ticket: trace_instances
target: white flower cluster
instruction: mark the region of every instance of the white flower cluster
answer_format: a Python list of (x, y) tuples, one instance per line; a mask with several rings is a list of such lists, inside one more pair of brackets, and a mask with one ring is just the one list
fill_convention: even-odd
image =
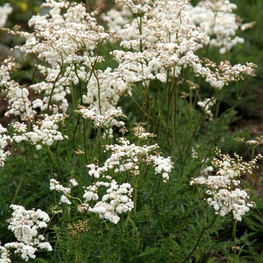
[(145, 128), (146, 127), (142, 127), (146, 124), (144, 123), (136, 123), (136, 127), (133, 128), (134, 135), (140, 139), (145, 139), (153, 137), (154, 137), (156, 136), (152, 133), (147, 132)]
[(2, 90), (2, 86), (5, 86), (10, 80), (11, 79), (10, 74), (16, 67), (16, 64), (12, 61), (14, 61), (14, 59), (10, 57), (6, 59), (1, 63), (0, 72), (0, 83), (1, 91), (4, 92), (4, 90)]
[[(97, 126), (103, 125), (108, 128), (107, 132), (110, 137), (112, 133), (111, 125), (123, 126), (124, 122), (115, 120), (114, 116), (120, 115), (120, 110), (117, 105), (121, 96), (127, 93), (131, 96), (131, 88), (118, 71), (108, 68), (104, 71), (95, 69), (95, 65), (104, 60), (99, 54), (99, 49), (110, 36), (103, 27), (98, 25), (93, 14), (88, 14), (84, 5), (62, 1), (48, 0), (42, 4), (42, 8), (49, 8), (48, 14), (32, 16), (28, 25), (34, 28), (32, 33), (8, 30), (11, 34), (23, 36), (26, 40), (25, 45), (15, 47), (30, 57), (34, 55), (37, 59), (36, 69), (43, 80), (32, 84), (28, 87), (11, 80), (10, 73), (16, 69), (16, 65), (10, 59), (5, 61), (1, 67), (0, 76), (0, 85), (5, 93), (9, 103), (9, 110), (4, 114), (19, 116), (22, 121), (31, 122), (32, 131), (16, 135), (14, 141), (19, 142), (23, 140), (29, 140), (39, 148), (41, 143), (49, 145), (55, 141), (65, 138), (57, 130), (57, 123), (48, 128), (51, 135), (47, 138), (46, 129), (42, 127), (51, 119), (58, 119), (59, 114), (66, 114), (69, 106), (68, 96), (71, 95), (75, 103), (80, 103), (89, 109), (91, 114), (86, 111), (83, 117), (89, 115)], [(46, 113), (55, 115), (53, 117), (45, 115), (44, 119), (34, 123)]]
[(11, 263), (10, 254), (9, 250), (4, 247), (0, 245), (0, 263)]
[(55, 191), (63, 193), (60, 199), (60, 203), (64, 203), (68, 205), (71, 205), (71, 201), (69, 200), (72, 187), (76, 187), (78, 185), (77, 181), (73, 178), (69, 180), (69, 187), (65, 187), (58, 182), (58, 181), (54, 179), (50, 179), (50, 190), (54, 190)]
[(171, 171), (173, 167), (173, 165), (170, 157), (164, 158), (165, 157), (151, 155), (147, 160), (150, 163), (148, 164), (153, 163), (155, 170), (155, 174), (161, 174), (162, 176), (163, 182), (165, 182), (166, 183), (169, 179), (169, 174)]
[(139, 146), (129, 142), (126, 138), (122, 137), (119, 140), (119, 144), (110, 145), (106, 145), (106, 150), (111, 152), (111, 156), (105, 161), (104, 165), (100, 167), (94, 164), (86, 165), (90, 169), (89, 174), (95, 178), (99, 178), (101, 174), (113, 169), (114, 173), (128, 172), (135, 176), (140, 174), (140, 164), (145, 163), (149, 165), (153, 165), (155, 169), (155, 174), (160, 174), (162, 177), (164, 182), (167, 182), (169, 179), (169, 174), (173, 168), (173, 164), (170, 158), (171, 157), (165, 158), (161, 156), (157, 153), (159, 146), (156, 144), (148, 146), (147, 145)]
[(36, 257), (35, 252), (39, 249), (44, 249), (52, 252), (52, 248), (49, 242), (44, 242), (44, 236), (38, 233), (41, 228), (46, 228), (47, 224), (50, 220), (48, 214), (43, 211), (39, 209), (35, 210), (27, 210), (22, 206), (14, 204), (10, 206), (14, 211), (12, 214), (12, 218), (8, 220), (9, 224), (8, 228), (13, 232), (18, 242), (13, 242), (7, 243), (3, 246), (0, 249), (2, 253), (1, 255), (0, 262), (6, 263), (7, 262), (11, 262), (10, 258), (10, 249), (15, 249), (15, 253), (20, 253), (22, 258), (27, 262), (30, 258), (34, 259)]
[(125, 123), (123, 121), (119, 121), (116, 119), (122, 117), (126, 118), (126, 116), (122, 113), (122, 109), (120, 107), (107, 110), (104, 114), (98, 114), (96, 110), (97, 109), (89, 109), (84, 107), (80, 107), (80, 109), (75, 111), (81, 114), (84, 119), (88, 118), (92, 120), (95, 126), (95, 127), (99, 127), (104, 129), (104, 135), (106, 135), (110, 138), (114, 137), (113, 136), (112, 134), (113, 132), (112, 127), (115, 126), (119, 127), (123, 127)]
[[(126, 212), (133, 210), (134, 204), (131, 198), (132, 196), (133, 189), (129, 183), (124, 183), (118, 186), (117, 181), (113, 180), (109, 183), (105, 182), (97, 182), (96, 185), (99, 186), (104, 186), (108, 188), (100, 201), (96, 203), (94, 207), (88, 207), (88, 211), (94, 213), (99, 214), (100, 218), (106, 219), (115, 224), (119, 222), (120, 218), (119, 215), (123, 213), (128, 213)], [(96, 187), (93, 187), (93, 189), (87, 188), (83, 197), (86, 198), (86, 201), (97, 200), (96, 191)]]
[(124, 79), (130, 82), (136, 82), (157, 79), (163, 82), (167, 82), (167, 69), (173, 76), (178, 77), (185, 62), (184, 58), (190, 51), (189, 55), (203, 46), (203, 43), (207, 42), (205, 35), (198, 31), (193, 24), (190, 24), (189, 17), (186, 11), (188, 5), (188, 1), (155, 1), (150, 4), (151, 0), (136, 5), (134, 1), (129, 1), (128, 5), (130, 10), (141, 9), (146, 9), (139, 12), (140, 16), (136, 17), (128, 24), (123, 27), (118, 33), (121, 40), (121, 46), (127, 49), (133, 49), (135, 52), (130, 51), (116, 50), (112, 52), (115, 59), (119, 64), (118, 70), (121, 72)]
[[(42, 100), (38, 96), (36, 100), (24, 107), (28, 108), (38, 108), (42, 111), (48, 110), (54, 113), (62, 112), (65, 113), (68, 107), (68, 102), (66, 96), (72, 92), (72, 85), (85, 86), (92, 74), (95, 64), (103, 60), (102, 57), (95, 55), (94, 50), (106, 40), (109, 36), (102, 27), (97, 24), (96, 19), (86, 12), (84, 4), (71, 4), (66, 1), (56, 1), (52, 0), (42, 4), (42, 8), (49, 7), (49, 14), (45, 15), (37, 15), (32, 17), (29, 22), (29, 26), (33, 27), (33, 33), (9, 31), (16, 35), (18, 34), (26, 38), (26, 43), (22, 46), (16, 47), (26, 54), (34, 54), (37, 58), (39, 63), (36, 67), (46, 80), (33, 84), (28, 88), (42, 95)], [(17, 94), (22, 98), (26, 97), (27, 94), (20, 95), (16, 89), (12, 92)]]
[[(192, 7), (187, 0), (177, 1), (168, 0), (146, 1), (138, 2), (130, 0), (131, 1), (118, 1), (123, 3), (133, 14), (132, 18), (128, 13), (126, 18), (114, 20), (111, 13), (104, 15), (104, 20), (108, 21), (110, 30), (117, 29), (116, 33), (121, 40), (120, 44), (123, 48), (132, 50), (133, 51), (116, 50), (112, 52), (114, 59), (119, 63), (118, 70), (126, 82), (142, 82), (147, 85), (147, 81), (155, 79), (164, 82), (169, 81), (169, 77), (179, 77), (183, 68), (187, 67), (191, 67), (196, 76), (201, 76), (213, 87), (219, 89), (226, 85), (231, 81), (228, 77), (228, 73), (236, 70), (232, 67), (217, 71), (215, 66), (209, 65), (205, 60), (201, 60), (194, 52), (208, 45), (211, 47), (212, 45), (228, 49), (240, 42), (240, 38), (234, 36), (238, 27), (235, 15), (231, 13), (234, 7), (229, 1), (201, 1), (202, 4)], [(254, 65), (247, 65), (247, 68), (238, 73), (250, 75), (254, 73)], [(221, 13), (231, 21), (231, 23), (225, 23), (226, 19), (221, 21)], [(212, 20), (211, 15), (215, 16), (218, 15), (220, 22), (216, 20), (216, 25)], [(130, 18), (130, 22), (121, 27), (123, 20)], [(210, 38), (216, 34), (216, 40)], [(126, 14), (120, 12), (118, 17)], [(217, 31), (213, 33), (209, 31), (213, 29)], [(208, 12), (201, 12), (202, 8)], [(203, 28), (210, 28), (206, 30)]]
[(10, 142), (10, 136), (6, 135), (7, 129), (5, 128), (0, 124), (0, 167), (3, 167), (6, 159), (11, 153), (9, 151), (5, 151), (6, 145), (7, 147), (9, 140)]
[(14, 61), (14, 59), (10, 57), (10, 58), (4, 60), (0, 68), (0, 84), (1, 92), (5, 94), (9, 104), (8, 111), (5, 112), (5, 116), (11, 115), (20, 116), (22, 120), (31, 119), (36, 113), (31, 106), (31, 102), (28, 97), (29, 93), (28, 89), (22, 86), (18, 83), (16, 81), (12, 80), (10, 75), (12, 71), (16, 70), (17, 65)]
[(37, 125), (33, 124), (32, 127), (32, 131), (27, 131), (27, 126), (25, 123), (15, 122), (12, 125), (14, 129), (14, 135), (12, 136), (12, 140), (18, 143), (22, 141), (28, 141), (32, 144), (37, 146), (36, 147), (37, 149), (41, 149), (43, 145), (51, 146), (54, 142), (63, 140), (68, 138), (67, 135), (63, 136), (59, 130), (59, 125), (57, 124), (61, 122), (64, 120), (65, 116), (62, 114), (56, 114), (50, 115), (50, 116), (46, 114), (43, 119), (44, 120), (38, 120)]
[(83, 103), (88, 105), (97, 112), (103, 115), (106, 111), (114, 109), (119, 101), (120, 97), (127, 92), (131, 96), (131, 89), (129, 85), (123, 80), (121, 75), (115, 70), (113, 72), (111, 68), (107, 68), (107, 69), (103, 71), (99, 70), (94, 71), (94, 74), (90, 78), (86, 87), (88, 92), (83, 96)]
[[(78, 205), (78, 211), (83, 212), (81, 213), (88, 212), (98, 214), (100, 215), (100, 217), (108, 220), (115, 224), (119, 222), (120, 218), (119, 215), (127, 212), (132, 210), (134, 205), (132, 199), (132, 195), (133, 189), (129, 183), (124, 183), (120, 185), (114, 180), (113, 181), (111, 177), (107, 176), (103, 178), (105, 178), (110, 182), (101, 181), (97, 181), (92, 184), (84, 188), (84, 192), (83, 197), (84, 201)], [(59, 204), (64, 203), (68, 205), (72, 205), (70, 200), (72, 187), (79, 185), (75, 179), (70, 179), (69, 183), (69, 187), (65, 187), (56, 180), (51, 178), (50, 183), (50, 189), (62, 193)], [(99, 200), (99, 194), (98, 192), (100, 187), (107, 187), (106, 193), (102, 196), (101, 200), (96, 203), (93, 207), (88, 203), (91, 201), (95, 201)]]
[(153, 0), (142, 0), (138, 1), (130, 0), (116, 0), (116, 3), (123, 3), (125, 7), (126, 7), (130, 10), (132, 14), (142, 14), (147, 12), (151, 9), (150, 5), (152, 1)]
[(8, 15), (12, 13), (13, 9), (10, 5), (11, 4), (7, 3), (2, 6), (0, 6), (0, 28), (4, 27), (6, 23), (8, 16)]
[(216, 104), (216, 99), (212, 97), (213, 98), (207, 98), (203, 101), (201, 101), (197, 102), (197, 105), (201, 107), (206, 117), (209, 121), (212, 121), (213, 119), (213, 113), (211, 111), (211, 107)]
[[(252, 170), (255, 166), (258, 159), (263, 158), (260, 154), (256, 158), (249, 162), (242, 162), (242, 158), (235, 154), (235, 160), (228, 155), (221, 154), (221, 152), (217, 149), (217, 153), (220, 158), (215, 158), (212, 162), (212, 166), (207, 167), (202, 173), (203, 174), (199, 177), (192, 179), (190, 183), (191, 185), (196, 184), (206, 185), (207, 189), (206, 194), (211, 196), (207, 198), (207, 203), (214, 208), (216, 214), (218, 214), (223, 217), (232, 211), (233, 218), (237, 221), (241, 221), (245, 213), (249, 211), (250, 207), (253, 207), (255, 204), (249, 201), (249, 197), (247, 189), (242, 189), (241, 184), (241, 173), (252, 173)], [(209, 175), (209, 173), (213, 172), (214, 168), (218, 169), (215, 175)]]
[[(106, 40), (109, 36), (104, 30), (104, 28), (98, 25), (95, 18), (88, 14), (84, 5), (80, 4), (71, 4), (66, 1), (54, 1), (52, 0), (42, 4), (42, 7), (46, 7), (50, 8), (49, 15), (38, 15), (31, 18), (29, 22), (29, 26), (33, 26), (37, 33), (27, 36), (27, 42), (22, 48), (25, 52), (37, 54), (40, 59), (44, 59), (51, 65), (53, 69), (60, 65), (65, 64), (72, 65), (70, 64), (82, 63), (87, 66), (92, 65), (90, 59), (93, 55), (93, 51), (99, 44)], [(85, 49), (86, 54), (78, 54)]]
[[(66, 1), (61, 1), (57, 2), (52, 0), (42, 4), (42, 7), (46, 7), (50, 8), (49, 14), (33, 16), (29, 22), (29, 26), (34, 27), (33, 33), (22, 32), (18, 31), (9, 31), (10, 33), (21, 36), (26, 38), (26, 43), (22, 46), (16, 47), (26, 54), (34, 54), (37, 58), (39, 63), (36, 67), (46, 80), (33, 84), (28, 87), (20, 87), (16, 82), (5, 83), (5, 87), (8, 91), (7, 96), (9, 99), (10, 109), (7, 114), (21, 115), (22, 119), (33, 118), (37, 113), (35, 109), (38, 108), (42, 111), (53, 111), (55, 114), (59, 112), (66, 113), (68, 106), (68, 102), (66, 96), (71, 93), (72, 85), (85, 86), (88, 81), (92, 76), (95, 64), (103, 60), (102, 57), (95, 55), (95, 49), (104, 42), (109, 36), (101, 26), (97, 25), (96, 19), (87, 13), (84, 5), (80, 4), (71, 4)], [(29, 89), (40, 94), (32, 103), (28, 98)], [(115, 84), (121, 87), (120, 83)]]
[[(101, 16), (104, 21), (107, 22), (109, 28), (113, 33), (114, 31), (114, 37), (118, 38), (119, 35), (121, 35), (122, 29), (126, 24), (128, 24), (132, 15), (132, 13), (126, 8), (121, 8), (120, 12), (115, 9), (112, 9), (107, 12), (106, 14), (102, 14), (102, 16)], [(119, 6), (118, 4), (117, 7)]]
[(231, 48), (239, 43), (243, 43), (245, 39), (236, 36), (236, 32), (240, 26), (239, 22), (236, 15), (232, 12), (238, 7), (232, 3), (228, 0), (202, 0), (192, 9), (192, 13), (194, 18), (194, 22), (210, 37), (209, 47), (215, 47), (220, 48), (219, 51), (222, 55), (231, 49)]
[(246, 143), (244, 144), (250, 145), (254, 147), (258, 146), (263, 144), (263, 135), (259, 135), (261, 136), (254, 138), (256, 139), (246, 140), (244, 139), (246, 138), (242, 138), (238, 137), (233, 140), (235, 140), (239, 142)]

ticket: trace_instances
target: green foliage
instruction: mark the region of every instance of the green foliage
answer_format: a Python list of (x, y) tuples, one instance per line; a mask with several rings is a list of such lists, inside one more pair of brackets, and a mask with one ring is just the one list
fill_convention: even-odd
[[(234, 263), (263, 262), (262, 242), (263, 228), (263, 213), (262, 196), (256, 196), (253, 187), (244, 179), (244, 188), (250, 188), (252, 200), (256, 202), (257, 208), (252, 208), (237, 224), (230, 214), (224, 217), (216, 216), (213, 209), (206, 204), (206, 189), (190, 185), (190, 180), (199, 176), (203, 169), (210, 165), (216, 146), (232, 156), (236, 153), (250, 159), (251, 150), (247, 144), (242, 144), (234, 139), (238, 137), (248, 141), (250, 135), (248, 129), (239, 129), (235, 130), (232, 126), (246, 110), (246, 106), (240, 102), (242, 96), (247, 97), (243, 90), (246, 84), (241, 82), (221, 90), (212, 90), (204, 80), (193, 75), (190, 69), (186, 68), (178, 78), (172, 77), (170, 82), (163, 83), (158, 80), (151, 80), (147, 86), (143, 81), (133, 84), (133, 94), (124, 94), (119, 103), (125, 110), (127, 131), (125, 137), (136, 146), (146, 147), (157, 143), (161, 148), (153, 150), (156, 156), (170, 156), (174, 164), (173, 169), (169, 175), (169, 181), (164, 183), (161, 175), (157, 174), (147, 158), (138, 154), (138, 174), (128, 171), (106, 170), (105, 176), (111, 176), (120, 183), (130, 183), (134, 190), (133, 195), (134, 209), (120, 216), (120, 223), (114, 224), (96, 214), (78, 211), (79, 205), (83, 205), (83, 188), (97, 183), (99, 179), (89, 175), (88, 163), (102, 166), (115, 152), (106, 149), (106, 145), (118, 143), (123, 134), (117, 127), (113, 128), (113, 137), (101, 135), (107, 129), (95, 126), (92, 120), (82, 118), (76, 111), (78, 104), (81, 104), (85, 86), (84, 81), (71, 85), (72, 95), (67, 98), (69, 103), (68, 116), (58, 129), (69, 138), (58, 142), (51, 146), (44, 145), (39, 151), (29, 142), (8, 145), (13, 153), (8, 158), (4, 167), (0, 167), (0, 208), (0, 237), (2, 245), (13, 240), (13, 234), (7, 229), (11, 203), (19, 204), (28, 208), (42, 209), (51, 215), (51, 221), (44, 232), (46, 239), (53, 247), (53, 252), (38, 251), (36, 259), (27, 261), (39, 263), (56, 263), (125, 262), (134, 263), (181, 262)], [(248, 43), (246, 47), (237, 46), (226, 55), (231, 61), (244, 63), (249, 60), (258, 63), (259, 55), (249, 53), (245, 48), (253, 49), (254, 44), (261, 50), (260, 42), (255, 38), (253, 34), (247, 33)], [(34, 65), (35, 61), (28, 56), (25, 64), (12, 78), (24, 85), (40, 82), (42, 77)], [(10, 23), (25, 21), (34, 14), (40, 1), (25, 1), (9, 1), (16, 6)], [(91, 71), (104, 70), (108, 67), (116, 68), (117, 64), (109, 54), (115, 48), (120, 48), (118, 44), (107, 43), (93, 52), (103, 55), (105, 63), (95, 63)], [(66, 188), (73, 177), (79, 183), (69, 194), (71, 206), (60, 202), (61, 193), (50, 191), (49, 179), (56, 179)], [(258, 15), (252, 19), (251, 14), (257, 10), (263, 10), (260, 1), (248, 1), (252, 10), (246, 8), (246, 4), (235, 1), (239, 7), (238, 12), (249, 21), (259, 19)], [(211, 108), (214, 118), (209, 120), (204, 110), (197, 106), (197, 102), (213, 96), (218, 103)], [(156, 135), (145, 141), (135, 136), (132, 130), (137, 125)], [(213, 49), (207, 56), (214, 61), (221, 61), (222, 57)], [(201, 85), (199, 89), (191, 89), (185, 80), (189, 78)], [(257, 90), (262, 68), (258, 68), (259, 77), (249, 83)], [(15, 254), (12, 262), (25, 262)], [(86, 1), (87, 8), (93, 9), (93, 1)], [(99, 189), (98, 193), (101, 197), (106, 193), (106, 189)], [(35, 73), (33, 80), (25, 76), (25, 72), (30, 76)], [(109, 1), (108, 6), (113, 5), (113, 1)], [(248, 9), (250, 16), (245, 16)], [(62, 66), (61, 72), (67, 70)], [(29, 129), (33, 124), (28, 122)], [(92, 207), (97, 202), (93, 200)]]

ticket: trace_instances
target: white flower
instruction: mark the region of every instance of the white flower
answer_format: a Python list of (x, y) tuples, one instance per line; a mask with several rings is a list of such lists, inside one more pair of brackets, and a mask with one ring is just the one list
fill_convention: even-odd
[[(219, 53), (224, 53), (239, 43), (243, 43), (243, 39), (235, 35), (239, 25), (236, 15), (231, 12), (237, 7), (226, 0), (213, 1), (209, 0), (200, 1), (195, 7), (190, 5), (188, 1), (157, 0), (152, 2), (143, 4), (132, 1), (121, 1), (127, 6), (133, 15), (124, 12), (110, 11), (108, 16), (104, 16), (105, 20), (109, 22), (108, 26), (112, 31), (116, 30), (118, 38), (121, 39), (120, 45), (129, 51), (119, 50), (114, 50), (112, 54), (114, 58), (119, 64), (117, 69), (123, 80), (129, 83), (141, 82), (146, 87), (149, 83), (148, 81), (156, 79), (162, 82), (166, 82), (170, 81), (170, 77), (179, 77), (183, 68), (191, 67), (196, 77), (202, 76), (211, 86), (217, 89), (221, 89), (230, 82), (242, 78), (242, 74), (254, 75), (254, 70), (252, 65), (241, 68), (236, 72), (235, 66), (227, 68), (221, 67), (217, 70), (215, 66), (200, 59), (195, 53), (199, 49), (206, 47), (210, 48), (215, 47), (219, 48)], [(112, 14), (119, 19), (115, 22)], [(147, 12), (140, 9), (144, 6)], [(237, 72), (230, 76), (229, 73)]]
[(74, 187), (78, 185), (78, 182), (73, 178), (69, 180), (69, 181), (73, 187)]
[(14, 128), (16, 132), (21, 133), (22, 134), (17, 134), (15, 133), (12, 139), (18, 143), (22, 141), (30, 141), (34, 146), (35, 144), (37, 149), (41, 149), (41, 144), (51, 146), (54, 142), (66, 139), (67, 139), (67, 135), (63, 136), (61, 132), (59, 131), (59, 127), (57, 124), (64, 121), (65, 116), (62, 114), (55, 114), (50, 116), (46, 114), (45, 116), (44, 114), (44, 119), (40, 121), (40, 119), (37, 124), (38, 125), (32, 124), (33, 130), (31, 131), (26, 131), (26, 125), (24, 128), (23, 123), (19, 125), (16, 121), (13, 125)]
[(170, 157), (166, 158), (165, 158), (161, 156), (150, 156), (148, 160), (149, 161), (153, 162), (153, 163), (155, 167), (155, 173), (157, 174), (161, 174), (163, 179), (163, 182), (167, 182), (169, 180), (169, 176), (168, 173), (170, 173), (173, 167), (173, 164)]
[[(20, 253), (22, 258), (28, 261), (31, 257), (33, 260), (36, 256), (35, 253), (37, 250), (37, 248), (44, 249), (51, 251), (52, 249), (51, 245), (47, 242), (41, 242), (45, 239), (43, 235), (38, 234), (38, 230), (42, 228), (46, 228), (47, 224), (50, 220), (48, 214), (43, 211), (39, 209), (35, 210), (27, 210), (22, 206), (14, 204), (10, 206), (14, 211), (12, 214), (12, 218), (8, 220), (9, 224), (8, 228), (14, 233), (16, 238), (19, 242), (14, 242), (6, 243), (4, 246), (5, 249), (15, 249), (15, 253)], [(6, 254), (7, 250), (4, 250), (4, 256), (2, 252), (1, 257), (4, 258)], [(10, 261), (2, 261), (5, 262), (12, 262)]]
[(103, 186), (107, 187), (106, 194), (103, 195), (101, 201), (97, 202), (94, 207), (86, 206), (88, 207), (88, 211), (94, 213), (99, 214), (100, 218), (103, 218), (108, 220), (117, 225), (120, 219), (119, 214), (125, 213), (130, 211), (134, 208), (134, 204), (131, 198), (132, 193), (133, 189), (129, 183), (124, 183), (118, 186), (117, 181), (113, 180), (109, 183), (105, 182), (98, 182), (94, 185), (87, 187), (83, 196), (86, 199), (85, 202), (88, 202), (92, 200), (98, 200), (98, 194), (96, 193), (98, 190), (98, 186)]
[(71, 190), (71, 188), (67, 188), (61, 185), (58, 181), (54, 179), (50, 179), (50, 190), (54, 190), (60, 192), (61, 192), (65, 195), (66, 195), (70, 194)]
[(11, 263), (9, 250), (2, 246), (0, 246), (0, 263)]
[(70, 196), (72, 188), (77, 186), (78, 184), (78, 182), (73, 178), (72, 177), (69, 181), (69, 187), (65, 187), (58, 182), (58, 181), (54, 179), (50, 179), (50, 190), (54, 190), (58, 192), (61, 192), (62, 194), (60, 198), (60, 204), (63, 203), (68, 204), (66, 205), (71, 205)]
[(11, 4), (7, 3), (2, 6), (0, 6), (0, 28), (4, 27), (4, 26), (6, 23), (8, 15), (12, 13), (13, 9), (10, 5)]
[(116, 110), (115, 108), (111, 106), (111, 108), (104, 112), (104, 110), (103, 109), (103, 114), (99, 114), (96, 112), (100, 110), (93, 109), (89, 109), (82, 107), (79, 110), (75, 111), (81, 114), (83, 118), (87, 118), (91, 119), (96, 127), (101, 127), (107, 129), (107, 130), (114, 126), (120, 127), (124, 126), (124, 122), (122, 121), (118, 121), (117, 118), (122, 117), (126, 117), (122, 112), (122, 110), (119, 106)]
[(249, 201), (249, 196), (246, 189), (240, 189), (241, 179), (240, 181), (241, 172), (246, 172), (250, 173), (255, 166), (258, 159), (263, 158), (260, 154), (254, 159), (248, 163), (242, 162), (242, 158), (235, 154), (235, 158), (232, 158), (228, 155), (222, 154), (220, 150), (216, 149), (216, 154), (219, 155), (219, 158), (213, 158), (212, 165), (218, 170), (215, 175), (209, 175), (209, 173), (213, 172), (214, 168), (210, 166), (206, 168), (201, 171), (201, 176), (195, 178), (190, 181), (190, 185), (197, 184), (206, 185), (207, 189), (206, 194), (210, 196), (207, 199), (207, 203), (214, 208), (216, 214), (218, 214), (223, 217), (232, 212), (234, 220), (241, 221), (246, 212), (248, 212), (250, 208), (255, 205)]
[(239, 27), (239, 23), (236, 14), (232, 13), (235, 8), (236, 10), (236, 5), (229, 2), (229, 0), (219, 0), (215, 1), (207, 0), (203, 0), (198, 3), (191, 11), (195, 22), (210, 38), (209, 47), (218, 47), (220, 48), (219, 52), (223, 54), (239, 43), (243, 43), (244, 41), (241, 37), (236, 36), (236, 32)]
[(64, 195), (62, 195), (60, 201), (62, 203), (64, 203), (68, 205), (71, 205), (71, 201)]
[(8, 144), (11, 140), (10, 136), (6, 135), (7, 129), (5, 128), (0, 124), (0, 167), (3, 167), (5, 163), (6, 159), (11, 153), (9, 151), (5, 151), (5, 147), (6, 148)]
[(197, 102), (197, 105), (201, 107), (206, 117), (210, 121), (214, 120), (213, 119), (213, 114), (211, 110), (211, 108), (216, 102), (215, 98), (212, 97), (211, 99), (206, 98), (204, 101), (201, 101)]
[(85, 198), (87, 202), (91, 200), (98, 200), (98, 198), (99, 198), (97, 194), (90, 191), (86, 191), (84, 195), (83, 194), (83, 198)]

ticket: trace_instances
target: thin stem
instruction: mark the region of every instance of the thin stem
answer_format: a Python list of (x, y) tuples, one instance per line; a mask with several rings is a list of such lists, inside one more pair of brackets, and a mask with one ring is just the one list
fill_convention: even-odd
[(233, 244), (232, 249), (234, 252), (234, 263), (236, 259), (237, 250), (236, 243), (236, 230), (237, 222), (235, 219), (233, 225), (232, 235), (231, 239), (233, 240)]
[(217, 215), (216, 215), (213, 220), (211, 224), (204, 228), (203, 229), (201, 232), (197, 241), (196, 244), (192, 250), (186, 257), (182, 263), (185, 263), (195, 251), (196, 250), (198, 246), (205, 231), (212, 227), (215, 222), (217, 218)]
[(48, 153), (50, 159), (57, 172), (59, 172), (60, 168), (59, 170), (59, 166), (55, 159), (53, 154), (49, 146), (47, 146), (45, 147)]
[(17, 186), (15, 194), (12, 200), (12, 205), (17, 197), (22, 185), (25, 178), (25, 169), (23, 169), (23, 173), (20, 179), (18, 186)]
[(23, 172), (18, 185), (16, 189), (16, 191), (12, 200), (12, 203), (14, 203), (19, 193), (23, 183), (24, 179), (25, 179), (26, 169), (28, 163), (30, 151), (30, 147), (28, 150), (26, 146), (25, 151), (25, 164), (27, 165), (24, 165), (23, 170)]
[[(178, 140), (177, 132), (178, 124), (178, 115), (177, 117), (178, 109), (178, 90), (179, 86), (177, 85), (180, 80), (180, 78), (179, 76), (176, 80), (175, 75), (175, 68), (173, 68), (172, 85), (171, 106), (171, 116), (172, 140), (172, 144), (174, 147), (174, 140), (178, 148), (180, 155), (182, 161), (183, 154), (182, 156), (182, 149)], [(173, 149), (171, 149), (171, 153), (170, 155), (172, 156)]]
[(84, 152), (86, 161), (88, 162), (87, 151), (87, 139), (86, 132), (87, 130), (86, 125), (86, 121), (87, 120), (83, 119), (83, 124), (84, 134), (83, 138), (84, 136)]
[[(51, 104), (53, 94), (56, 87), (56, 84), (58, 80), (61, 75), (63, 70), (63, 66), (62, 67), (61, 65), (60, 70), (55, 79), (52, 87), (48, 103), (47, 109), (48, 111)], [(62, 60), (62, 65), (63, 65), (63, 61)], [(63, 60), (62, 56), (61, 59)], [(61, 82), (60, 85), (62, 84)]]
[(109, 261), (110, 249), (111, 244), (112, 232), (112, 224), (110, 224), (109, 232), (108, 239), (107, 253), (106, 256), (106, 263), (110, 262)]
[(81, 245), (82, 237), (82, 233), (79, 233), (77, 239), (77, 247), (75, 257), (75, 261), (76, 263), (80, 263), (82, 262), (81, 259), (81, 255), (80, 257), (81, 251)]
[[(153, 116), (155, 116), (156, 109), (157, 105), (157, 101), (159, 100), (158, 96), (159, 98), (159, 90), (158, 88), (155, 96), (154, 97), (155, 102), (154, 100), (153, 112)], [(158, 119), (157, 117), (153, 117), (153, 121), (150, 132), (151, 132), (155, 134), (155, 128), (157, 127)]]
[(117, 251), (117, 256), (119, 253), (120, 247), (122, 242), (124, 230), (125, 225), (124, 227), (123, 220), (124, 220), (123, 218), (123, 214), (121, 214), (120, 224), (120, 228), (121, 232), (120, 232), (118, 244)]
[(138, 176), (134, 175), (134, 195), (133, 199), (134, 205), (133, 211), (134, 209), (134, 213), (136, 213), (137, 203), (137, 196), (138, 186), (137, 177)]
[(220, 104), (222, 100), (223, 90), (224, 89), (219, 90), (222, 92), (219, 92), (219, 97), (218, 95), (219, 99), (217, 99), (218, 102), (216, 108), (215, 118), (217, 118), (219, 115)]

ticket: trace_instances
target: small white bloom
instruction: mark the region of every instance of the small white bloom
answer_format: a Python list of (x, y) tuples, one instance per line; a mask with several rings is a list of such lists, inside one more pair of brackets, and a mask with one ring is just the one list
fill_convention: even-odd
[(71, 201), (64, 195), (62, 195), (60, 201), (62, 203), (64, 203), (68, 205), (71, 205)]

